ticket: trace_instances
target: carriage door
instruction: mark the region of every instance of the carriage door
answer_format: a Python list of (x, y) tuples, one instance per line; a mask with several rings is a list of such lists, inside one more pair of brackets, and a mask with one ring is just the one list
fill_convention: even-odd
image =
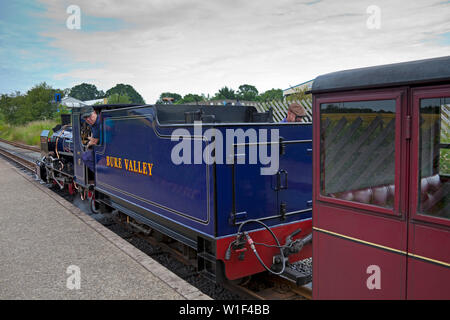
[(450, 155), (450, 85), (437, 87), (419, 88), (412, 91), (412, 111), (413, 121), (411, 159), (410, 202), (408, 245), (408, 271), (407, 294), (408, 299), (450, 299)]
[(407, 89), (400, 88), (380, 91), (366, 91), (320, 95), (314, 96), (314, 163), (313, 252), (313, 295), (315, 299), (402, 299), (406, 298), (407, 247), (406, 197), (401, 191), (405, 189), (407, 165), (405, 166), (407, 146), (409, 142), (405, 133), (407, 126), (403, 120), (407, 118), (406, 109)]

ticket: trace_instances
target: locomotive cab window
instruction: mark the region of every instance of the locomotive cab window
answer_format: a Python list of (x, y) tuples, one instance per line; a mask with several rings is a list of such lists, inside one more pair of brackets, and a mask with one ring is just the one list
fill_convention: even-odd
[[(89, 141), (89, 137), (93, 136), (94, 133), (91, 125), (89, 125), (85, 119), (80, 118), (80, 129), (81, 141), (84, 146), (86, 146), (87, 145)], [(99, 122), (97, 131), (96, 133), (98, 136), (99, 142), (98, 140), (97, 146), (102, 145), (102, 127), (101, 114), (100, 110), (96, 110), (97, 116), (97, 121)]]
[(450, 195), (449, 197), (450, 186), (450, 97), (443, 97), (444, 98), (421, 99), (420, 104), (419, 162), (419, 188), (418, 211), (423, 214), (446, 218), (450, 219)]
[(84, 119), (80, 119), (81, 128), (80, 130), (81, 140), (83, 145), (87, 145), (88, 141), (89, 143), (89, 138), (91, 135), (91, 128)]
[(374, 205), (390, 209), (394, 208), (395, 188), (395, 148), (396, 100), (386, 100), (361, 101), (351, 102), (325, 103), (320, 105), (321, 123), (321, 133), (320, 138), (321, 148), (320, 193), (325, 196), (353, 202)]

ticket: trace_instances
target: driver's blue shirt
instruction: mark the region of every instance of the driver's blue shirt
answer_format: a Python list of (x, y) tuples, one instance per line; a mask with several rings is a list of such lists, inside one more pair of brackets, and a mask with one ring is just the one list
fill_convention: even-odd
[(91, 127), (92, 137), (98, 139), (100, 139), (100, 118), (98, 114), (97, 117), (96, 121)]
[[(90, 149), (82, 153), (82, 159), (85, 164), (91, 171), (95, 172), (95, 159), (93, 149)], [(100, 118), (98, 115), (96, 121), (91, 127), (91, 133), (93, 138), (100, 139)]]

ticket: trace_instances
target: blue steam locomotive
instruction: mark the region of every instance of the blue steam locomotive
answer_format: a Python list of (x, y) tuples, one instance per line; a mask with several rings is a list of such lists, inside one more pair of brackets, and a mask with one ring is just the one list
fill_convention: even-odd
[(82, 118), (81, 108), (74, 108), (69, 118), (49, 136), (48, 130), (41, 133), (42, 160), (38, 162), (40, 178), (58, 185), (91, 201), (93, 210), (111, 211), (115, 210), (127, 216), (136, 224), (176, 240), (186, 248), (194, 252), (199, 269), (218, 281), (240, 279), (266, 270), (293, 280), (300, 284), (310, 280), (308, 276), (288, 267), (288, 264), (311, 256), (312, 170), (312, 123), (273, 123), (271, 111), (260, 113), (254, 107), (242, 106), (101, 105), (94, 107), (100, 119), (101, 135), (99, 144), (93, 147), (95, 171), (89, 170), (81, 160), (89, 135), (89, 127)]

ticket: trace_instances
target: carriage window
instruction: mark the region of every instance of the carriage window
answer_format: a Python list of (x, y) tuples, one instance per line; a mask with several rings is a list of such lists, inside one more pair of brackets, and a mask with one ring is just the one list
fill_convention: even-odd
[(450, 129), (450, 98), (423, 99), (420, 102), (420, 130), (419, 153), (419, 189), (418, 212), (424, 214), (447, 218), (450, 218)]
[(395, 181), (395, 118), (396, 104), (395, 100), (378, 100), (374, 101), (346, 102), (327, 104), (321, 104), (321, 194), (326, 196), (360, 203), (364, 203), (389, 208), (394, 207)]

